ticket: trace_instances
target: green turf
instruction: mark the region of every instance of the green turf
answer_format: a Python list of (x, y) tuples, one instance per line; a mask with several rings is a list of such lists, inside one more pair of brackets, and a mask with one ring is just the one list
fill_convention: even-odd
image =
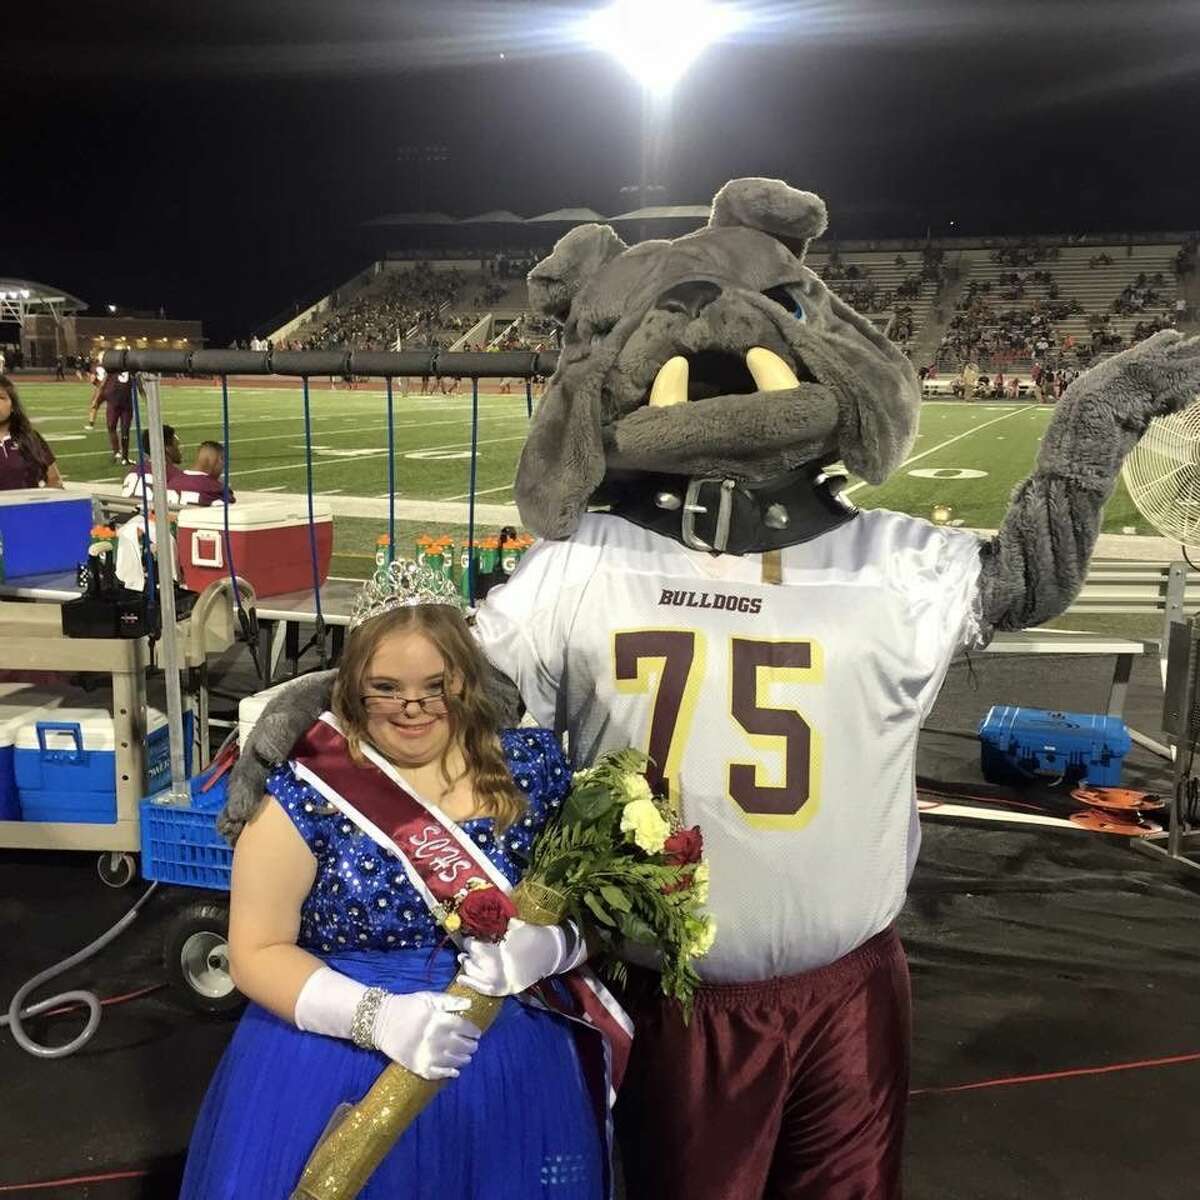
[[(1030, 471), (1052, 410), (1049, 406), (930, 402), (922, 409), (920, 434), (907, 462), (880, 488), (852, 481), (852, 498), (863, 507), (883, 506), (927, 517), (935, 505), (950, 505), (954, 520), (973, 527), (996, 528), (1015, 485)], [(397, 496), (400, 501), (442, 500), (462, 503), (459, 519), (444, 524), (400, 519), (398, 541), (404, 547), (420, 532), (465, 534), (471, 436), (470, 392), (447, 397), (396, 393)], [(381, 386), (350, 391), (314, 390), (311, 397), (315, 491), (326, 497), (386, 497), (387, 485), (385, 402)], [(234, 490), (302, 492), (305, 486), (304, 423), (300, 389), (234, 388), (231, 395), (231, 467)], [(111, 461), (103, 429), (87, 434), (82, 429), (91, 390), (87, 383), (22, 384), (22, 397), (34, 421), (50, 441), (66, 479), (119, 481), (123, 469)], [(476, 492), (480, 503), (512, 504), (512, 479), (527, 423), (523, 390), (513, 395), (482, 394), (481, 399)], [(204, 438), (222, 438), (220, 391), (210, 386), (162, 387), (164, 418), (176, 427), (187, 454)], [(336, 516), (334, 573), (365, 575), (377, 535), (386, 529), (386, 518)], [(1122, 483), (1105, 513), (1104, 530), (1152, 532), (1133, 506)], [(921, 478), (912, 471), (983, 471), (977, 478)]]

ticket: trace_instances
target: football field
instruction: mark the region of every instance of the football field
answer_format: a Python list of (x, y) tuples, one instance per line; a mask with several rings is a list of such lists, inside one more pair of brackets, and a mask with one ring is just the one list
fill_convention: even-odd
[[(919, 436), (905, 464), (879, 489), (853, 479), (847, 490), (860, 507), (886, 507), (928, 518), (936, 506), (947, 506), (952, 522), (978, 528), (996, 528), (1014, 486), (1030, 471), (1053, 408), (1034, 404), (928, 402), (923, 406)], [(386, 410), (383, 388), (375, 383), (353, 391), (314, 389), (311, 394), (314, 491), (331, 504), (335, 514), (335, 574), (365, 575), (376, 535), (386, 530), (387, 464)], [(397, 388), (395, 408), (397, 510), (401, 550), (418, 532), (463, 534), (470, 481), (471, 403), (469, 389), (453, 396), (402, 395)], [(304, 422), (300, 388), (234, 387), (230, 399), (231, 485), (237, 493), (297, 494), (305, 491)], [(25, 409), (54, 450), (66, 480), (118, 486), (124, 470), (112, 461), (103, 427), (89, 433), (83, 429), (91, 388), (87, 383), (20, 383)], [(527, 424), (523, 387), (512, 395), (480, 395), (476, 496), (482, 506), (512, 505), (512, 483)], [(176, 428), (187, 464), (202, 439), (223, 440), (220, 389), (210, 385), (162, 387), (164, 419)], [(1120, 484), (1104, 516), (1106, 532), (1152, 533)], [(484, 508), (479, 528), (493, 533), (497, 513)]]

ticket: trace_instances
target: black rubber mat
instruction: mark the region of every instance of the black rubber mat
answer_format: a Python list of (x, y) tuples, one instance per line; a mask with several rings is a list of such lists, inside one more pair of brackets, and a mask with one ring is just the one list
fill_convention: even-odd
[[(1178, 1200), (1197, 1193), (1188, 1129), (1200, 1086), (1200, 1061), (1159, 1062), (1200, 1053), (1200, 881), (1101, 835), (951, 826), (926, 821), (923, 851), (902, 926), (914, 973), (915, 1057), (906, 1172), (908, 1200)], [(162, 989), (106, 1010), (99, 1034), (84, 1051), (65, 1061), (41, 1062), (25, 1054), (0, 1030), (4, 1149), (0, 1156), (0, 1196), (174, 1197), (191, 1122), (233, 1025), (195, 1016)], [(98, 882), (92, 857), (4, 853), (0, 857), (0, 999), (5, 1006), (19, 982), (90, 940), (122, 915), (143, 884), (114, 892)], [(982, 658), (953, 670), (921, 743), (920, 773), (943, 787), (979, 790), (978, 749), (970, 735), (990, 703), (1014, 703), (1095, 711), (1103, 709), (1110, 663), (1059, 659)], [(173, 913), (193, 895), (164, 889), (116, 946), (62, 983), (116, 996), (162, 982), (162, 935)], [(1159, 726), (1156, 664), (1144, 661), (1136, 669), (1126, 709), (1131, 723), (1151, 732)], [(1136, 750), (1125, 773), (1128, 785), (1152, 789), (1164, 783), (1162, 764)], [(63, 1040), (80, 1025), (78, 1014), (34, 1023), (47, 1037)], [(13, 1186), (74, 1176), (128, 1176), (33, 1191)]]

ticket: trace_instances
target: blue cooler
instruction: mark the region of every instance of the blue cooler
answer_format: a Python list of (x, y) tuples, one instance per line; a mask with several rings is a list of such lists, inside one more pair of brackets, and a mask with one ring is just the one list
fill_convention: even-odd
[(982, 773), (989, 782), (1005, 783), (1037, 776), (1083, 781), (1095, 787), (1120, 785), (1124, 757), (1130, 749), (1131, 739), (1123, 719), (1115, 716), (1058, 712), (1011, 706), (992, 706), (979, 728)]
[[(23, 821), (116, 823), (116, 758), (113, 720), (107, 708), (63, 708), (22, 723), (15, 738), (13, 760)], [(147, 709), (148, 729), (145, 752), (148, 792), (168, 785), (171, 770), (166, 716), (154, 709)], [(184, 713), (185, 768), (190, 772), (192, 734), (192, 714)]]
[(4, 574), (8, 580), (23, 576), (75, 570), (78, 564), (86, 560), (93, 523), (93, 509), (91, 496), (56, 489), (19, 489), (0, 492), (0, 535), (3, 545)]
[(59, 702), (59, 698), (48, 692), (42, 692), (27, 684), (0, 684), (0, 820), (18, 820), (22, 817), (15, 774), (14, 745), (19, 729), (33, 719), (50, 715)]

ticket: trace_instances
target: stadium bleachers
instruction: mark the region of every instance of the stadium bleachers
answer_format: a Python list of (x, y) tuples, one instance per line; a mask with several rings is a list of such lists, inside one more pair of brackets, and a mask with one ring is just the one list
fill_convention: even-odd
[[(934, 363), (945, 373), (973, 360), (986, 370), (1030, 371), (1040, 337), (1048, 343), (1041, 355), (1079, 368), (1172, 322), (1180, 292), (1175, 269), (1182, 242), (1175, 240), (1078, 245), (1062, 239), (973, 245), (962, 240), (928, 247), (916, 242), (816, 247), (806, 261), (838, 295), (890, 333), (919, 366)], [(276, 335), (277, 344), (316, 349), (344, 345), (375, 349), (437, 345), (447, 349), (503, 343), (507, 346), (544, 345), (548, 332), (530, 329), (524, 275), (531, 262), (512, 263), (488, 257), (418, 263), (385, 261), (373, 265), (353, 288), (340, 289), (315, 306), (311, 318)]]
[[(959, 301), (936, 360), (941, 368), (959, 365), (969, 357), (986, 367), (1001, 365), (1029, 368), (1040, 337), (1049, 345), (1041, 357), (1062, 357), (1073, 366), (1087, 366), (1099, 356), (1124, 348), (1155, 329), (1172, 325), (1179, 291), (1174, 268), (1179, 243), (1127, 245), (1073, 245), (1045, 247), (1051, 254), (1018, 266), (992, 250), (961, 251), (953, 263), (962, 285)], [(1115, 306), (1127, 288), (1138, 288), (1138, 297), (1119, 312)], [(1028, 335), (1024, 345), (1013, 346), (1004, 331), (1022, 328)], [(1042, 317), (1036, 328), (1031, 324), (1034, 313)], [(1097, 327), (1103, 330), (1103, 338), (1092, 339)], [(959, 328), (966, 336), (956, 336), (955, 317)]]
[[(808, 255), (805, 263), (824, 280), (829, 287), (885, 329), (907, 307), (911, 315), (911, 334), (903, 340), (913, 342), (919, 337), (933, 307), (940, 285), (937, 279), (921, 279), (914, 295), (906, 297), (898, 295), (906, 283), (921, 275), (924, 264), (920, 251), (849, 252), (839, 253), (835, 259), (840, 270), (831, 271), (831, 253), (813, 252)], [(845, 275), (852, 268), (856, 269), (852, 277)]]

